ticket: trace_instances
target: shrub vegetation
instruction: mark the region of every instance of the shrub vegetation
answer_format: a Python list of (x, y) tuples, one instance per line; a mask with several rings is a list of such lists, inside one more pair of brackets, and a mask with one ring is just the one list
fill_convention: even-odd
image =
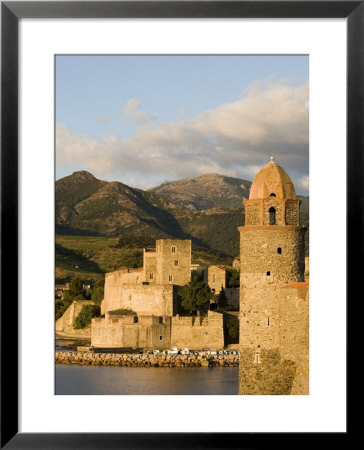
[(77, 317), (74, 319), (73, 326), (74, 329), (82, 329), (86, 327), (91, 324), (91, 322), (92, 318), (101, 316), (100, 315), (100, 307), (96, 305), (84, 305), (81, 310)]
[(212, 298), (212, 292), (209, 286), (204, 282), (200, 280), (196, 277), (192, 277), (188, 284), (182, 287), (179, 292), (179, 296), (182, 298), (181, 305), (185, 310), (191, 313), (201, 312), (207, 309), (211, 298)]

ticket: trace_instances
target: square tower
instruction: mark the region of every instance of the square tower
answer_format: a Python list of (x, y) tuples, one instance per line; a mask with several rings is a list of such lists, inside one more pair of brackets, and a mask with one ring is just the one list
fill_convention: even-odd
[(160, 239), (156, 241), (156, 284), (170, 284), (182, 286), (189, 282), (191, 274), (191, 240)]

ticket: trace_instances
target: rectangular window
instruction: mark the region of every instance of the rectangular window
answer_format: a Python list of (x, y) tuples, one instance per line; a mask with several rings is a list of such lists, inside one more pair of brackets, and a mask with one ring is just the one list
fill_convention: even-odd
[(169, 275), (168, 278), (169, 281), (172, 281), (173, 279), (172, 275)]
[(212, 282), (214, 283), (216, 280), (215, 275), (212, 275)]
[(163, 322), (163, 317), (159, 317), (159, 323), (162, 324)]
[(176, 248), (177, 247), (173, 246), (172, 245), (171, 250), (172, 253), (176, 253)]
[(150, 273), (149, 276), (150, 279), (153, 279), (153, 273)]
[(178, 260), (174, 260), (174, 266), (178, 266)]
[(254, 360), (255, 364), (260, 364), (261, 362), (260, 358), (260, 354), (258, 353), (255, 354), (255, 358)]

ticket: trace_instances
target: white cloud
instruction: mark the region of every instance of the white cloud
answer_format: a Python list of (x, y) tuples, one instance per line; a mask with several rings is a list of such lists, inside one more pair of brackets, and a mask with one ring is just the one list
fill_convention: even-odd
[(134, 121), (141, 125), (145, 125), (158, 119), (154, 116), (148, 113), (139, 109), (141, 103), (140, 99), (133, 98), (133, 99), (128, 100), (121, 112), (125, 118), (131, 121)]
[(93, 139), (84, 135), (71, 134), (65, 125), (57, 124), (57, 163), (63, 166), (72, 168), (81, 164), (88, 170), (100, 177), (113, 173), (133, 173), (139, 183), (148, 185), (149, 178), (173, 179), (196, 176), (210, 172), (214, 172), (248, 179), (252, 179), (259, 168), (269, 160), (270, 153), (274, 153), (276, 161), (286, 169), (289, 174), (292, 170), (299, 177), (308, 176), (308, 84), (292, 87), (286, 80), (278, 83), (255, 83), (249, 87), (242, 98), (202, 113), (190, 120), (150, 124), (153, 116), (139, 109), (140, 99), (130, 99), (123, 110), (123, 114), (130, 119), (150, 126), (139, 128), (131, 138), (121, 139), (111, 136), (100, 139)]
[(305, 175), (303, 176), (297, 180), (297, 187), (298, 189), (303, 191), (308, 192), (309, 188), (309, 176)]

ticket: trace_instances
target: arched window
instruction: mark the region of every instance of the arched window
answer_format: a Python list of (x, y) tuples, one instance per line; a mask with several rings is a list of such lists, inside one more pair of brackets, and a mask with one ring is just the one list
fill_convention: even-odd
[(271, 207), (269, 210), (269, 225), (276, 225), (276, 211), (274, 207)]
[(275, 193), (271, 193), (270, 196), (271, 197), (276, 197), (276, 194)]

